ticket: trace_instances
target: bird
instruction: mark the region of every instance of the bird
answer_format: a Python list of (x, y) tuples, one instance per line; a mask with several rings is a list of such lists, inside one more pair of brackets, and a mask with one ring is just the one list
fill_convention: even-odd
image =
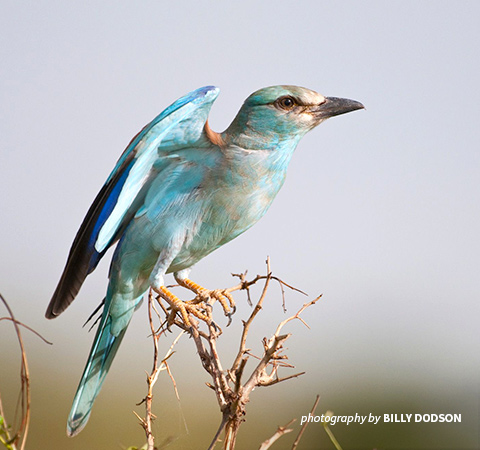
[[(183, 302), (165, 287), (164, 276), (172, 272), (177, 282), (197, 294), (209, 292), (189, 278), (190, 269), (204, 257), (246, 231), (264, 215), (284, 183), (289, 163), (300, 138), (328, 118), (364, 108), (360, 102), (348, 99), (324, 96), (306, 88), (286, 84), (259, 89), (246, 99), (233, 121), (223, 133), (211, 130), (208, 120), (210, 110), (219, 93), (219, 87), (206, 86), (193, 91), (177, 100), (146, 125), (131, 141), (119, 159), (88, 211), (72, 244), (64, 270), (46, 311), (46, 318), (51, 319), (61, 314), (74, 300), (87, 276), (93, 272), (108, 249), (116, 244), (110, 267), (109, 279), (100, 320), (85, 368), (77, 389), (67, 423), (67, 436), (74, 436), (84, 428), (90, 416), (93, 405), (132, 317), (149, 288), (161, 295), (189, 325), (189, 314), (205, 319), (196, 305)], [(228, 311), (228, 305), (223, 300), (224, 310)]]

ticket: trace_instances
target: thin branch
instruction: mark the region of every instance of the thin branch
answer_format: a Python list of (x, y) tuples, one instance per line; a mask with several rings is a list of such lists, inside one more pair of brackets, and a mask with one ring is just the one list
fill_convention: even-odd
[(167, 362), (165, 360), (164, 362), (165, 366), (172, 383), (177, 400), (181, 400), (180, 399), (176, 383), (172, 373)]
[(291, 419), (286, 425), (277, 427), (277, 430), (273, 436), (266, 440), (260, 445), (259, 450), (265, 450), (269, 449), (274, 442), (284, 435), (288, 433), (293, 431), (294, 430), (287, 428), (297, 419)]
[(304, 304), (297, 312), (296, 314), (288, 318), (283, 321), (278, 325), (274, 335), (277, 337), (283, 327), (284, 326), (289, 322), (296, 319), (300, 320), (307, 328), (310, 328), (306, 323), (300, 316), (300, 315), (304, 310), (313, 305), (323, 296), (319, 295), (318, 297), (313, 300), (309, 302)]
[(155, 329), (152, 316), (153, 295), (150, 289), (148, 300), (148, 306), (149, 304), (148, 313), (149, 321), (154, 347), (154, 354), (152, 372), (147, 378), (148, 391), (145, 400), (146, 415), (143, 424), (147, 439), (147, 450), (155, 450), (154, 437), (152, 430), (152, 422), (153, 420), (152, 407), (153, 387), (157, 380), (159, 371), (158, 366), (158, 343), (159, 335), (155, 333)]
[(274, 356), (276, 352), (280, 349), (284, 342), (292, 335), (289, 334), (285, 334), (287, 335), (275, 336), (264, 356), (255, 369), (248, 380), (245, 384), (243, 388), (244, 394), (248, 399), (248, 396), (259, 383), (262, 376), (263, 372), (267, 365)]
[[(302, 426), (292, 446), (291, 450), (295, 450), (297, 447), (299, 442), (303, 435), (308, 424), (308, 421), (305, 421), (305, 422)], [(318, 405), (320, 399), (320, 395), (317, 395), (313, 406), (310, 412), (311, 415), (313, 415)]]
[(49, 345), (53, 345), (53, 343), (49, 341), (45, 338), (38, 332), (32, 328), (21, 322), (11, 317), (2, 317), (1, 316), (0, 321), (5, 320), (7, 320), (15, 323), (23, 327), (28, 330), (34, 334), (47, 344)]
[(141, 426), (144, 428), (147, 440), (147, 450), (155, 450), (155, 439), (152, 430), (152, 426), (153, 420), (157, 417), (152, 413), (153, 389), (159, 375), (162, 370), (167, 370), (172, 380), (177, 397), (178, 399), (178, 392), (176, 388), (176, 384), (168, 366), (167, 360), (173, 355), (173, 349), (176, 344), (184, 332), (183, 329), (175, 339), (166, 354), (159, 366), (158, 345), (158, 340), (163, 332), (160, 326), (160, 331), (156, 331), (153, 320), (153, 311), (160, 317), (159, 313), (154, 304), (154, 295), (151, 289), (148, 298), (148, 315), (150, 327), (154, 348), (154, 354), (152, 371), (147, 377), (147, 383), (148, 389), (146, 397), (138, 404), (145, 403), (145, 418), (141, 418), (135, 411), (134, 413), (140, 421)]
[[(9, 315), (14, 326), (21, 351), (21, 367), (20, 371), (21, 383), (21, 402), (22, 420), (20, 426), (13, 441), (21, 441), (20, 450), (24, 450), (28, 434), (30, 418), (30, 406), (31, 400), (30, 385), (30, 381), (28, 365), (26, 354), (20, 328), (21, 322), (17, 321), (12, 311), (4, 297), (0, 293), (0, 298), (8, 312)], [(0, 408), (1, 414), (5, 422), (5, 417), (3, 411), (3, 407), (0, 402)], [(5, 432), (8, 436), (7, 426), (5, 424)]]
[[(258, 281), (266, 279), (269, 275), (258, 275), (250, 281), (245, 281), (245, 276), (247, 272), (240, 274), (232, 274), (232, 276), (240, 278), (241, 282), (237, 285), (227, 289), (224, 289), (229, 293), (240, 290), (249, 290), (250, 286), (255, 285)], [(308, 294), (301, 290), (285, 282), (279, 278), (275, 276), (270, 276), (270, 278), (276, 281), (281, 285), (285, 286), (292, 290), (300, 293), (308, 297)], [(252, 306), (252, 302), (250, 300), (249, 305)]]
[(307, 372), (300, 372), (289, 376), (283, 377), (278, 377), (271, 381), (261, 383), (261, 386), (270, 386), (287, 380), (299, 377), (305, 374)]
[(272, 276), (270, 268), (270, 260), (268, 257), (266, 262), (267, 266), (267, 275), (265, 279), (264, 287), (261, 295), (255, 307), (247, 321), (243, 323), (243, 329), (241, 338), (240, 347), (236, 357), (232, 365), (232, 372), (237, 370), (241, 360), (245, 354), (246, 346), (246, 340), (250, 327), (258, 312), (262, 309), (262, 305), (266, 295), (269, 285)]

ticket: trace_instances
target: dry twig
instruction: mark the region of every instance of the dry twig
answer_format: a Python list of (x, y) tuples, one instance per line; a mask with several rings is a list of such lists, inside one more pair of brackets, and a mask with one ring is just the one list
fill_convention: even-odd
[[(24, 450), (28, 433), (30, 417), (30, 404), (31, 400), (30, 387), (30, 382), (27, 358), (19, 325), (19, 323), (15, 318), (13, 313), (5, 299), (0, 294), (0, 298), (8, 312), (15, 329), (21, 352), (21, 367), (20, 371), (21, 383), (21, 397), (20, 401), (22, 418), (20, 426), (13, 437), (9, 437), (7, 428), (5, 425), (5, 432), (7, 436), (12, 443), (20, 445), (20, 450)], [(0, 414), (5, 422), (5, 417), (2, 404), (0, 402)]]
[[(297, 447), (299, 442), (303, 435), (308, 424), (308, 421), (305, 421), (305, 422), (302, 426), (299, 433), (292, 446), (291, 450), (295, 450)], [(310, 412), (311, 415), (313, 415), (316, 409), (319, 402), (320, 397), (321, 396), (317, 395), (313, 406)]]
[(177, 397), (178, 399), (178, 394), (175, 382), (167, 364), (167, 360), (173, 355), (173, 349), (176, 344), (184, 332), (183, 329), (175, 339), (159, 366), (158, 361), (158, 341), (161, 335), (164, 331), (161, 326), (159, 330), (155, 330), (152, 311), (155, 311), (158, 317), (160, 317), (159, 313), (156, 309), (154, 304), (153, 291), (150, 291), (148, 301), (148, 311), (149, 321), (154, 347), (154, 354), (153, 365), (151, 373), (147, 375), (147, 383), (148, 389), (146, 397), (137, 405), (145, 403), (145, 417), (141, 418), (137, 413), (134, 413), (140, 421), (141, 426), (144, 428), (147, 440), (147, 450), (155, 450), (155, 439), (152, 430), (152, 426), (153, 420), (157, 417), (152, 413), (153, 390), (155, 384), (158, 378), (159, 374), (162, 370), (167, 370), (172, 380)]
[(31, 401), (30, 386), (30, 379), (27, 359), (24, 345), (21, 333), (20, 327), (23, 327), (35, 334), (46, 343), (51, 345), (51, 343), (44, 338), (37, 332), (31, 328), (16, 319), (12, 311), (4, 297), (0, 293), (0, 299), (3, 303), (9, 315), (8, 317), (1, 317), (0, 321), (5, 320), (12, 321), (21, 351), (21, 360), (20, 375), (21, 383), (20, 398), (21, 422), (12, 436), (7, 425), (2, 402), (0, 397), (0, 417), (2, 421), (1, 427), (0, 442), (7, 448), (16, 449), (18, 444), (20, 450), (24, 450), (28, 434), (30, 418), (30, 405)]
[[(218, 429), (208, 449), (213, 450), (220, 436), (224, 431), (223, 450), (234, 450), (238, 430), (244, 419), (246, 405), (254, 388), (262, 386), (269, 386), (301, 375), (305, 372), (298, 373), (284, 377), (278, 377), (278, 368), (283, 367), (294, 367), (284, 361), (288, 358), (282, 353), (284, 342), (289, 338), (291, 334), (281, 334), (281, 330), (288, 322), (297, 319), (306, 325), (300, 315), (304, 310), (317, 302), (320, 297), (303, 305), (295, 314), (280, 323), (272, 336), (268, 339), (264, 339), (264, 352), (249, 375), (245, 374), (247, 361), (251, 354), (246, 345), (247, 337), (252, 323), (262, 308), (271, 279), (277, 281), (282, 288), (283, 305), (285, 305), (284, 294), (284, 286), (304, 294), (303, 292), (289, 285), (271, 274), (270, 262), (267, 258), (267, 275), (258, 275), (250, 281), (246, 281), (246, 274), (232, 274), (240, 278), (239, 284), (223, 291), (229, 293), (239, 290), (246, 290), (248, 298), (251, 305), (250, 287), (259, 281), (264, 280), (263, 290), (248, 319), (243, 322), (243, 328), (238, 350), (230, 368), (224, 370), (217, 348), (217, 340), (222, 332), (212, 319), (212, 307), (215, 299), (207, 298), (203, 303), (202, 312), (208, 319), (205, 330), (200, 322), (193, 315), (188, 316), (190, 324), (186, 324), (176, 310), (172, 311), (163, 303), (161, 297), (156, 297), (170, 326), (174, 325), (191, 334), (203, 367), (211, 377), (212, 382), (207, 384), (215, 393), (222, 414), (222, 418)], [(272, 438), (262, 444), (261, 449), (267, 449), (276, 439), (292, 430), (286, 429), (291, 422), (284, 427), (280, 427)], [(151, 394), (149, 385), (149, 393), (146, 398), (151, 406)], [(158, 336), (155, 348), (155, 356), (158, 351)], [(143, 426), (148, 434), (148, 422)]]
[(293, 419), (286, 424), (286, 425), (277, 427), (277, 430), (273, 436), (266, 440), (260, 445), (259, 450), (266, 450), (270, 448), (273, 443), (285, 434), (286, 434), (293, 431), (294, 430), (287, 428), (297, 419)]

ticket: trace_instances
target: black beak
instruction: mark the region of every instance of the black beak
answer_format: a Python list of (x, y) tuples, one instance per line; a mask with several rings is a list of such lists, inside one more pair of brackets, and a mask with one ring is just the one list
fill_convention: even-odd
[(332, 97), (325, 97), (326, 101), (315, 108), (314, 113), (320, 121), (334, 116), (339, 115), (350, 112), (360, 109), (364, 109), (364, 106), (360, 102), (348, 99)]

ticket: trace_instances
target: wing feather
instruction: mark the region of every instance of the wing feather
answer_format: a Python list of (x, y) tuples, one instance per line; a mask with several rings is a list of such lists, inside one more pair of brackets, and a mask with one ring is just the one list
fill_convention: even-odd
[(142, 205), (148, 187), (153, 178), (152, 174), (162, 166), (158, 159), (168, 158), (169, 153), (189, 145), (194, 146), (201, 138), (210, 109), (219, 92), (219, 88), (208, 86), (196, 90), (178, 100), (168, 107), (134, 137), (118, 161), (115, 167), (89, 209), (73, 242), (63, 273), (46, 311), (46, 318), (54, 318), (64, 311), (75, 298), (87, 276), (94, 270), (105, 253), (119, 238), (136, 212)]

